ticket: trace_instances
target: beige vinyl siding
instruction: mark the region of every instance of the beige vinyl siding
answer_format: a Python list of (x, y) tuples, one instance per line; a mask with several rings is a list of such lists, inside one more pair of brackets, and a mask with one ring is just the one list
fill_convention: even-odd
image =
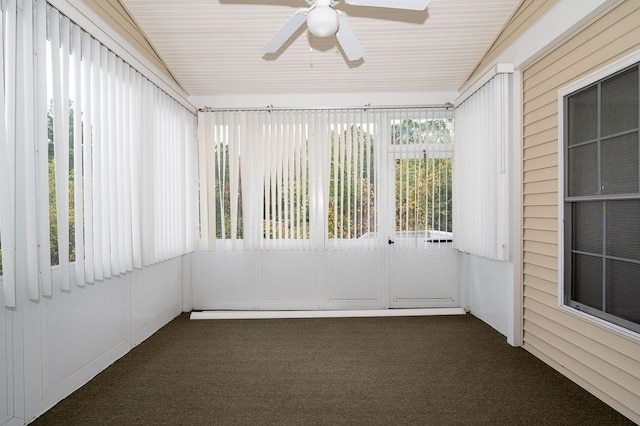
[(163, 72), (173, 80), (175, 80), (166, 66), (146, 37), (139, 28), (137, 24), (133, 19), (119, 0), (83, 0), (84, 3), (98, 15), (134, 47)]
[(640, 424), (640, 341), (564, 311), (558, 307), (558, 242), (561, 237), (558, 219), (558, 90), (628, 54), (640, 50), (640, 1), (620, 1), (596, 19), (523, 71), (523, 248), (524, 320), (523, 347), (572, 379), (634, 421)]
[(482, 59), (476, 66), (469, 76), (467, 80), (474, 76), (477, 72), (482, 72), (483, 69), (494, 62), (496, 57), (501, 53), (534, 23), (559, 1), (557, 0), (523, 0), (507, 23), (498, 35)]

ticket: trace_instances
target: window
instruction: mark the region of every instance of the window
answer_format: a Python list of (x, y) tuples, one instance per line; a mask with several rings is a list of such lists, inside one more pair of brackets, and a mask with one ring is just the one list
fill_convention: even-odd
[(564, 270), (564, 304), (636, 332), (640, 331), (640, 230), (639, 117), (639, 62), (627, 67), (564, 96)]
[[(423, 242), (450, 241), (452, 237), (452, 189), (453, 111), (446, 108), (429, 107), (402, 109), (327, 109), (206, 110), (199, 113), (200, 185), (200, 244), (204, 250), (245, 249), (338, 248), (351, 247), (374, 249), (387, 242), (387, 234), (382, 235), (378, 229), (387, 219), (380, 210), (381, 201), (396, 199), (401, 218), (398, 222), (402, 236)], [(394, 172), (381, 172), (389, 155), (402, 166)], [(382, 178), (399, 182), (395, 187), (381, 184)]]
[(395, 161), (393, 173), (395, 185), (395, 237), (413, 240), (417, 244), (427, 244), (431, 242), (452, 242), (452, 201), (453, 111), (441, 111), (441, 115), (446, 118), (392, 120), (390, 153)]

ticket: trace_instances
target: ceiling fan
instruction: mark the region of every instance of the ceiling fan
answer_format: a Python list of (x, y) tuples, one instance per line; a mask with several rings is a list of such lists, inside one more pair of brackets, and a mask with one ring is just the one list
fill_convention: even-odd
[[(342, 0), (304, 0), (310, 7), (297, 10), (272, 37), (263, 47), (264, 53), (276, 53), (299, 28), (306, 22), (310, 32), (317, 37), (328, 37), (335, 34), (338, 42), (349, 61), (355, 61), (363, 57), (364, 51), (342, 12), (333, 8)], [(354, 6), (381, 7), (408, 10), (424, 10), (431, 0), (344, 0), (346, 4)]]

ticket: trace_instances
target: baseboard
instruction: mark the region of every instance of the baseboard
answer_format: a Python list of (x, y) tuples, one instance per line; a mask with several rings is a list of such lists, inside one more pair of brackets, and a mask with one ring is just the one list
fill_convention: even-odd
[(307, 311), (206, 311), (192, 312), (190, 318), (194, 320), (217, 319), (282, 319), (309, 318), (330, 318), (353, 317), (386, 317), (409, 316), (463, 315), (465, 314), (464, 308), (426, 308), (424, 309), (403, 309), (347, 310), (329, 310)]

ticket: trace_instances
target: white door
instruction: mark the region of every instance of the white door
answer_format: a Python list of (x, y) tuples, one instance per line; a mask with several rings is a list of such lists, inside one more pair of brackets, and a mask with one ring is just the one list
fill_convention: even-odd
[[(392, 123), (392, 140), (388, 151), (387, 189), (390, 199), (387, 215), (391, 222), (387, 226), (387, 276), (389, 292), (389, 306), (393, 308), (428, 307), (459, 307), (458, 270), (458, 252), (453, 248), (451, 187), (453, 146), (451, 122), (445, 119), (420, 121), (404, 119), (396, 132)], [(439, 131), (441, 137), (433, 137)]]

